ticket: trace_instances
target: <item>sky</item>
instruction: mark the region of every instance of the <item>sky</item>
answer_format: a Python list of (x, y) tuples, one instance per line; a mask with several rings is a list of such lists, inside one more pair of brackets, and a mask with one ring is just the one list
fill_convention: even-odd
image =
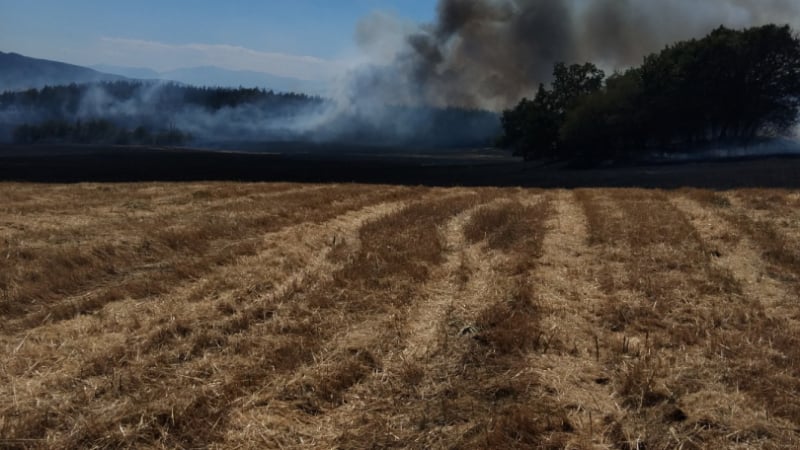
[(150, 68), (159, 71), (195, 66), (214, 65), (236, 70), (254, 70), (303, 79), (327, 79), (345, 70), (358, 56), (355, 34), (359, 21), (372, 14), (387, 14), (415, 23), (434, 21), (436, 0), (183, 0), (141, 0), (133, 1), (97, 0), (0, 0), (0, 51), (20, 53), (29, 56), (85, 65), (109, 65)]

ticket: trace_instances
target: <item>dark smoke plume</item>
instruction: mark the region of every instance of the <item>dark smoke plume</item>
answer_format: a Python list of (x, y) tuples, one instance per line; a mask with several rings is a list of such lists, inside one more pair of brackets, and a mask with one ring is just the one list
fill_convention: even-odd
[[(386, 16), (375, 16), (363, 22), (357, 35), (364, 47), (375, 46), (382, 42), (403, 42), (398, 48), (392, 48), (392, 63), (357, 73), (356, 84), (361, 92), (379, 92), (388, 102), (421, 103), (438, 106), (476, 107), (499, 110), (532, 93), (538, 84), (549, 80), (554, 62), (594, 62), (609, 71), (640, 63), (644, 56), (676, 41), (702, 36), (720, 25), (739, 28), (770, 23), (788, 23), (796, 28), (800, 21), (800, 1), (794, 0), (440, 0), (436, 23), (409, 28), (401, 25), (386, 27)], [(403, 39), (386, 34), (403, 32)], [(373, 21), (384, 22), (377, 27)]]

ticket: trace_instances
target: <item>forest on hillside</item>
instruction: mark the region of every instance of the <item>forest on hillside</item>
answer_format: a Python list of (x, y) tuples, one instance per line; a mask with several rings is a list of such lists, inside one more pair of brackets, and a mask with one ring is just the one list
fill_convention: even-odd
[(191, 142), (193, 135), (175, 125), (175, 120), (189, 113), (202, 117), (226, 109), (234, 109), (246, 106), (258, 109), (261, 118), (292, 116), (302, 109), (323, 105), (324, 99), (293, 93), (278, 93), (256, 88), (220, 88), (187, 86), (174, 83), (118, 81), (97, 83), (61, 85), (21, 91), (11, 91), (0, 94), (0, 113), (19, 121), (13, 128), (13, 142), (20, 143), (57, 142), (162, 145), (178, 145)]
[(512, 148), (527, 159), (549, 158), (591, 160), (624, 158), (654, 152), (668, 153), (717, 147), (749, 145), (762, 140), (790, 135), (798, 122), (800, 110), (800, 38), (787, 26), (767, 25), (741, 30), (719, 27), (704, 38), (678, 42), (657, 53), (646, 56), (640, 66), (606, 76), (595, 64), (556, 64), (550, 86), (540, 85), (534, 99), (522, 99), (519, 104), (502, 114), (503, 132), (500, 144)]
[(340, 101), (297, 93), (282, 93), (256, 88), (197, 87), (165, 82), (118, 81), (110, 82), (54, 86), (0, 94), (0, 141), (5, 126), (6, 139), (22, 144), (41, 143), (78, 143), (176, 145), (191, 143), (210, 145), (240, 142), (307, 141), (392, 145), (461, 146), (486, 146), (499, 134), (499, 117), (494, 112), (456, 108), (436, 108), (420, 106), (388, 106), (362, 98), (343, 105)]

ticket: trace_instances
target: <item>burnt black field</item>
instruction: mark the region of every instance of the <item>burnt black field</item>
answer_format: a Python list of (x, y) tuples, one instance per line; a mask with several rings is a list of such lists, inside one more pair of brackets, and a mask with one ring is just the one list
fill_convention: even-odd
[(410, 149), (346, 145), (286, 143), (265, 145), (242, 150), (138, 147), (128, 146), (0, 145), (0, 181), (59, 183), (88, 182), (207, 181), (271, 181), (387, 184), (445, 186), (515, 186), (552, 188), (613, 187), (677, 188), (682, 187), (725, 189), (752, 187), (800, 188), (800, 156), (770, 156), (675, 163), (610, 164), (581, 168), (562, 163), (525, 162), (505, 151), (494, 149)]

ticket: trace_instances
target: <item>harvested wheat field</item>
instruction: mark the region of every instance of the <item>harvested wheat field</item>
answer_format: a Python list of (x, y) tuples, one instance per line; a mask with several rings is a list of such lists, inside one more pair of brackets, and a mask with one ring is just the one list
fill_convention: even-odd
[(800, 192), (787, 190), (677, 191), (625, 189), (547, 190), (483, 188), (436, 188), (341, 184), (173, 183), (46, 185), (2, 183), (0, 195), (0, 448), (589, 448), (640, 449), (681, 448), (800, 448)]

